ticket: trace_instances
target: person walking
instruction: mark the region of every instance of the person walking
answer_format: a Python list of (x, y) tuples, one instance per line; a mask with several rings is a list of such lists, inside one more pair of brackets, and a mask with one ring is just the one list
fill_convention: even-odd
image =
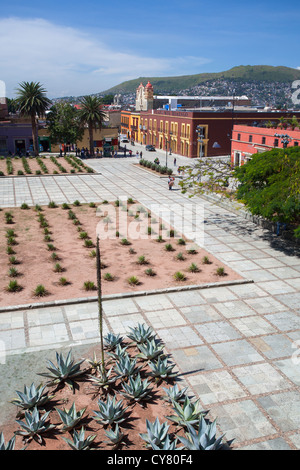
[(171, 176), (169, 176), (168, 182), (169, 190), (172, 190), (172, 188), (174, 184), (175, 178)]
[(175, 156), (174, 161), (174, 166), (176, 166), (176, 163), (177, 161)]
[(142, 151), (140, 151), (140, 158), (142, 158)]

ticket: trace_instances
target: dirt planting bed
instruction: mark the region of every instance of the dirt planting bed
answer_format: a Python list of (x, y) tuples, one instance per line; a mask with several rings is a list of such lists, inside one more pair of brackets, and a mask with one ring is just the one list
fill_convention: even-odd
[[(241, 279), (240, 275), (224, 265), (217, 259), (172, 231), (170, 227), (153, 217), (141, 206), (135, 203), (122, 207), (116, 207), (115, 203), (94, 205), (78, 204), (38, 207), (1, 209), (0, 214), (0, 255), (2, 261), (0, 267), (0, 306), (5, 306), (95, 296), (97, 279), (95, 253), (97, 234), (99, 234), (102, 265), (102, 291), (104, 295), (166, 288), (175, 286), (199, 285), (208, 283)], [(42, 284), (44, 291), (40, 288), (37, 296), (36, 287)]]
[(0, 176), (18, 176), (29, 175), (33, 176), (37, 175), (70, 174), (74, 173), (79, 174), (84, 174), (88, 172), (92, 172), (94, 171), (81, 160), (72, 155), (64, 157), (54, 156), (26, 157), (7, 157), (9, 158), (0, 157)]

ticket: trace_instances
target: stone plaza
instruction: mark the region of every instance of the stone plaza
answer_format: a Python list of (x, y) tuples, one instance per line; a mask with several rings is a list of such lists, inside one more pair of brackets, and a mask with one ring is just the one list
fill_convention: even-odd
[[(128, 328), (139, 322), (151, 325), (175, 363), (181, 380), (209, 413), (211, 419), (217, 418), (218, 432), (225, 433), (225, 438), (232, 441), (232, 448), (242, 450), (295, 450), (300, 448), (300, 266), (299, 249), (260, 227), (237, 212), (198, 196), (191, 199), (180, 191), (177, 180), (173, 191), (168, 190), (167, 179), (138, 167), (136, 157), (126, 158), (89, 160), (88, 164), (95, 170), (94, 174), (62, 176), (18, 177), (2, 178), (0, 184), (0, 207), (18, 207), (24, 202), (30, 205), (79, 201), (100, 203), (104, 200), (113, 201), (123, 196), (133, 198), (148, 208), (158, 204), (168, 207), (190, 207), (190, 213), (185, 216), (196, 234), (201, 231), (203, 247), (224, 263), (242, 275), (242, 281), (210, 286), (198, 286), (154, 292), (106, 296), (103, 302), (105, 332), (125, 334)], [(41, 360), (54, 357), (55, 351), (72, 349), (77, 356), (98, 342), (98, 313), (96, 300), (80, 298), (53, 304), (42, 303), (32, 308), (28, 306), (8, 307), (0, 308), (0, 343), (3, 349), (0, 364), (0, 423), (9, 418), (13, 408), (6, 405), (14, 395), (15, 390), (36, 380), (36, 372), (41, 369)], [(204, 220), (194, 217), (198, 207), (203, 207)], [(175, 219), (174, 228), (180, 227), (181, 221)], [(186, 162), (177, 158), (177, 165)], [(153, 155), (149, 153), (146, 158), (153, 159)]]

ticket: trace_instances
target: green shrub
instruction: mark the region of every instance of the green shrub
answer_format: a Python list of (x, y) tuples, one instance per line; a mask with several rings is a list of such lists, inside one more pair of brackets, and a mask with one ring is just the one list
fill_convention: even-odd
[(194, 263), (193, 263), (189, 266), (188, 270), (191, 272), (195, 273), (200, 271), (196, 264)]
[(114, 280), (114, 276), (110, 273), (105, 273), (104, 275), (104, 279), (107, 281), (112, 281)]
[(145, 270), (145, 274), (149, 276), (154, 276), (156, 275), (155, 270), (154, 272), (152, 268), (148, 268)]
[(22, 288), (18, 283), (16, 280), (12, 280), (12, 282), (11, 280), (6, 288), (7, 291), (10, 292), (17, 292), (21, 290), (22, 290)]
[(186, 280), (186, 276), (181, 272), (179, 271), (174, 274), (174, 279), (177, 281), (184, 281)]
[(95, 284), (93, 283), (95, 282), (89, 281), (85, 281), (83, 285), (84, 290), (88, 291), (95, 290), (96, 288)]
[(223, 267), (218, 267), (216, 270), (216, 275), (220, 276), (224, 276), (226, 275), (225, 268)]
[(132, 276), (127, 279), (129, 280), (127, 280), (130, 285), (137, 285), (139, 284), (139, 280), (138, 277), (134, 276)]
[(44, 285), (40, 284), (38, 285), (37, 285), (33, 292), (33, 295), (37, 297), (41, 297), (47, 295), (47, 291)]
[(211, 262), (208, 257), (209, 256), (204, 256), (202, 259), (202, 264), (211, 264)]
[(174, 249), (172, 245), (168, 243), (168, 244), (165, 245), (165, 250), (168, 251), (174, 251)]

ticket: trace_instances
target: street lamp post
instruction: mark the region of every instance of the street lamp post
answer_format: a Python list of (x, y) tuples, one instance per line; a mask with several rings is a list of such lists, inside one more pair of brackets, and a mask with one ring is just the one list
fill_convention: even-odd
[(203, 143), (203, 137), (204, 139), (203, 131), (203, 127), (199, 125), (196, 128), (196, 132), (198, 136), (197, 140), (200, 144), (200, 150), (199, 154), (200, 162), (200, 174), (198, 178), (199, 183), (201, 180), (201, 174), (202, 170), (201, 167), (201, 163)]
[(287, 148), (288, 143), (293, 140), (293, 138), (286, 134), (276, 134), (278, 133), (274, 134), (274, 136), (280, 138), (281, 140), (282, 145), (283, 143), (283, 148)]
[[(168, 143), (170, 146), (171, 142), (171, 139), (169, 140), (166, 139), (166, 167), (168, 168), (167, 158), (168, 156)], [(170, 148), (169, 146), (170, 150), (169, 154), (171, 155), (171, 146)], [(172, 135), (171, 131), (170, 133), (170, 137)]]

